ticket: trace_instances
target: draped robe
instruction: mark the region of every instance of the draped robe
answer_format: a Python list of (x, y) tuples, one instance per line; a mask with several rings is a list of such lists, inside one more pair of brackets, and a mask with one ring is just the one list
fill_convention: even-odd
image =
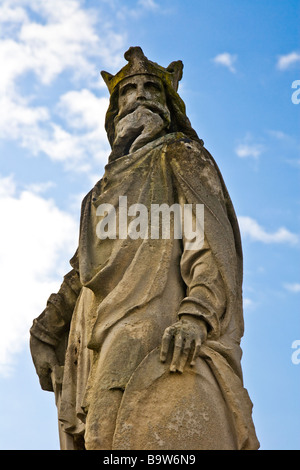
[[(252, 420), (252, 403), (243, 384), (240, 341), (243, 335), (242, 288), (242, 251), (239, 230), (233, 206), (218, 168), (208, 151), (198, 142), (190, 139), (181, 133), (173, 133), (162, 137), (132, 153), (108, 162), (103, 177), (83, 200), (78, 249), (71, 261), (72, 271), (66, 275), (59, 292), (50, 296), (46, 309), (34, 322), (30, 333), (57, 349), (66, 333), (68, 340), (64, 362), (64, 373), (59, 418), (66, 432), (75, 435), (87, 432), (85, 428), (86, 413), (95, 412), (95, 402), (101, 415), (101, 402), (106, 390), (121, 389), (124, 393), (117, 420), (114, 444), (114, 449), (139, 448), (173, 448), (160, 437), (153, 441), (149, 436), (158, 423), (146, 424), (152, 415), (151, 400), (160, 406), (158, 396), (165, 397), (169, 382), (184, 396), (185, 381), (190, 380), (189, 403), (198, 418), (203, 417), (203, 433), (197, 433), (197, 422), (191, 442), (186, 438), (183, 449), (202, 449), (206, 425), (218, 419), (219, 434), (204, 443), (211, 448), (226, 448), (227, 443), (215, 442), (229, 429), (233, 437), (227, 447), (239, 449), (255, 449), (259, 447)], [(119, 196), (126, 196), (128, 206), (140, 202), (150, 210), (151, 204), (204, 204), (204, 243), (200, 250), (188, 250), (185, 238), (179, 239), (126, 238), (100, 239), (97, 235), (98, 216), (96, 212), (100, 204), (110, 203), (114, 206), (118, 217)], [(187, 366), (183, 374), (173, 374), (168, 371), (168, 365), (160, 364), (158, 352), (164, 330), (184, 314), (197, 317), (206, 323), (208, 335), (194, 369)], [(140, 439), (136, 437), (143, 404), (148, 413), (141, 428)], [(208, 401), (207, 408), (201, 401), (202, 411), (197, 414), (202, 395)], [(150, 389), (154, 397), (148, 400)], [(194, 392), (194, 384), (201, 390)], [(126, 428), (126, 420), (133, 422)], [(154, 393), (153, 383), (158, 384)]]

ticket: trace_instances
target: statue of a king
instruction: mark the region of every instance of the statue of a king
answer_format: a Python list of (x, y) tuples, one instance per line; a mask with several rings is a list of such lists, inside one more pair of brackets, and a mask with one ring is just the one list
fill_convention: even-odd
[(112, 150), (102, 178), (87, 195), (82, 202), (78, 249), (70, 262), (72, 270), (66, 275), (58, 292), (49, 297), (45, 310), (34, 320), (31, 330), (31, 352), (42, 389), (55, 392), (60, 430), (61, 449), (112, 450), (162, 450), (259, 449), (252, 417), (252, 403), (243, 384), (240, 341), (243, 335), (242, 287), (242, 247), (236, 215), (218, 166), (191, 125), (186, 115), (185, 106), (177, 91), (183, 68), (182, 61), (174, 61), (166, 69), (147, 59), (140, 47), (131, 47), (124, 55), (128, 63), (115, 75), (101, 72), (111, 96), (105, 126)]

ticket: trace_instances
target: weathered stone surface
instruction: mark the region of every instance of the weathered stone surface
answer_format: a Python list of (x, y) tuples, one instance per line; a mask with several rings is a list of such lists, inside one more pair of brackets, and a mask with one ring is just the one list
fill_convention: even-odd
[(236, 449), (236, 444), (233, 429), (233, 425), (222, 394), (217, 382), (204, 360), (198, 358), (194, 367), (186, 366), (184, 374), (170, 374), (168, 364), (160, 363), (159, 358), (160, 350), (156, 349), (149, 354), (139, 367), (127, 385), (118, 415), (113, 444), (113, 449), (130, 450), (144, 449), (149, 450), (157, 449), (166, 450), (195, 450)]
[[(129, 63), (117, 74), (101, 73), (111, 94), (106, 119), (106, 129), (112, 149), (103, 177), (82, 201), (79, 246), (71, 262), (72, 270), (65, 276), (59, 292), (50, 296), (45, 309), (34, 322), (31, 331), (31, 349), (34, 362), (43, 390), (54, 390), (58, 411), (61, 449), (146, 449), (150, 450), (255, 449), (259, 447), (252, 419), (252, 402), (243, 386), (240, 341), (244, 331), (242, 304), (242, 250), (239, 229), (233, 206), (218, 167), (192, 127), (185, 113), (185, 107), (176, 90), (182, 75), (182, 63), (178, 60), (165, 69), (147, 59), (140, 48), (130, 48), (125, 55)], [(158, 217), (160, 209), (164, 217)]]

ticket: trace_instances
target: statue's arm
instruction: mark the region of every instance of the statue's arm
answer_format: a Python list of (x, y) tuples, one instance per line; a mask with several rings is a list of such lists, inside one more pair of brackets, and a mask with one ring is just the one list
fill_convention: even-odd
[(62, 283), (58, 292), (49, 296), (45, 310), (34, 320), (30, 331), (31, 335), (44, 342), (52, 346), (57, 347), (63, 333), (68, 329), (74, 308), (81, 289), (81, 285), (77, 271), (73, 269), (64, 277), (63, 283)]
[[(197, 249), (190, 244), (183, 231), (183, 247), (180, 265), (182, 278), (186, 286), (186, 297), (182, 300), (178, 313), (179, 321), (167, 328), (163, 336), (161, 352), (161, 359), (165, 360), (171, 343), (174, 342), (174, 351), (171, 363), (170, 370), (182, 372), (186, 363), (193, 365), (206, 338), (215, 339), (219, 337), (222, 317), (226, 310), (226, 296), (225, 284), (218, 266), (213, 247), (209, 243), (215, 243), (213, 228), (206, 225), (210, 223), (210, 217), (204, 219), (204, 244)], [(205, 208), (217, 218), (224, 215), (226, 208), (225, 198), (222, 184), (216, 167), (211, 157), (196, 143), (190, 140), (181, 140), (170, 145), (167, 150), (172, 174), (178, 197), (178, 201), (183, 209), (184, 204), (198, 203), (206, 204)], [(197, 227), (194, 212), (192, 227)], [(208, 232), (210, 236), (209, 241), (206, 236)]]
[(181, 275), (187, 287), (186, 292), (186, 296), (181, 303), (178, 314), (179, 318), (191, 316), (205, 324), (208, 335), (215, 337), (219, 336), (220, 326), (220, 320), (226, 308), (226, 296), (224, 283), (214, 256), (205, 238), (202, 249), (197, 252), (190, 250), (184, 250), (181, 261)]
[(58, 292), (50, 295), (45, 309), (33, 322), (30, 332), (30, 345), (33, 361), (38, 375), (39, 375), (41, 386), (44, 390), (52, 390), (52, 386), (50, 374), (53, 367), (59, 363), (56, 351), (60, 343), (68, 331), (74, 308), (78, 297), (82, 287), (80, 281), (78, 272), (73, 268), (68, 274), (66, 274)]
[(220, 321), (226, 306), (226, 298), (223, 281), (213, 255), (208, 245), (206, 239), (202, 248), (196, 252), (192, 250), (184, 250), (181, 259), (181, 271), (182, 277), (186, 285), (186, 296), (182, 301), (178, 313), (179, 321), (167, 328), (164, 333), (162, 341), (161, 354), (161, 360), (165, 361), (171, 342), (174, 341), (174, 350), (170, 368), (173, 372), (177, 371), (182, 372), (187, 362), (193, 366), (200, 351), (201, 346), (205, 341), (208, 335), (218, 336)]

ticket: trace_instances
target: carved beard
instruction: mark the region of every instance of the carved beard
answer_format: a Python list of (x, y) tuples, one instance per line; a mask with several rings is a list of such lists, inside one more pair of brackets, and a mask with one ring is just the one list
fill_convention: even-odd
[(165, 134), (170, 122), (170, 114), (168, 109), (158, 103), (146, 102), (142, 103), (136, 103), (134, 106), (135, 109), (124, 116), (120, 115), (116, 116), (115, 121), (115, 139), (113, 145), (113, 152), (116, 157), (128, 154), (135, 151), (148, 143)]

